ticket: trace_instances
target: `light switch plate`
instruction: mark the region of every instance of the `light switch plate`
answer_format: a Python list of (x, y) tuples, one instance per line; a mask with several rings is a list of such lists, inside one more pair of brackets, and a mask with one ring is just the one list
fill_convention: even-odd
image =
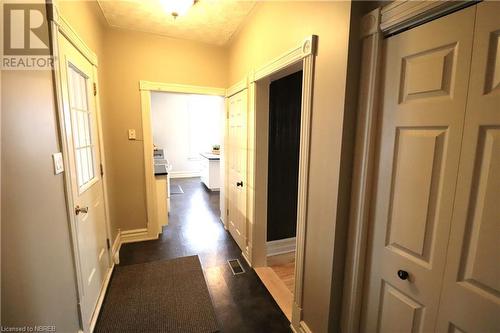
[(128, 132), (128, 139), (131, 140), (136, 140), (136, 133), (135, 129), (129, 129)]
[(61, 152), (57, 153), (55, 153), (51, 156), (53, 157), (54, 168), (54, 172), (56, 175), (62, 173), (64, 170), (63, 156)]

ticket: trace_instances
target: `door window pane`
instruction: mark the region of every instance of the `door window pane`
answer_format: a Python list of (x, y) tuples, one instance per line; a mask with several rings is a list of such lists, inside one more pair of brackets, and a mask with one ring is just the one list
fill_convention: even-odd
[(72, 119), (73, 142), (78, 184), (80, 190), (87, 184), (93, 180), (96, 176), (95, 171), (95, 147), (92, 139), (93, 137), (91, 132), (93, 128), (92, 123), (93, 117), (92, 112), (88, 107), (88, 77), (71, 65), (68, 68), (68, 73), (71, 115)]

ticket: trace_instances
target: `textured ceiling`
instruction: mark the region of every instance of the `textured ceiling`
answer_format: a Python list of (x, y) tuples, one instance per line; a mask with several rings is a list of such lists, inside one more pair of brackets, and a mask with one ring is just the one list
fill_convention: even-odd
[(107, 0), (98, 0), (107, 21), (110, 26), (163, 35), (178, 38), (188, 39), (215, 45), (225, 45), (255, 5), (255, 1), (219, 0), (199, 0), (184, 16), (180, 16), (175, 19), (165, 10), (159, 0), (129, 0), (125, 1)]

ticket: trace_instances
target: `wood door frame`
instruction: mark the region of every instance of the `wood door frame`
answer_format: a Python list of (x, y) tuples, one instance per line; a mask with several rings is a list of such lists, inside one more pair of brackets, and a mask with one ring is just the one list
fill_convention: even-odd
[(192, 94), (220, 96), (225, 97), (227, 89), (214, 87), (188, 85), (156, 82), (141, 80), (139, 83), (139, 87), (141, 99), (141, 110), (144, 159), (146, 190), (147, 218), (147, 228), (142, 231), (142, 233), (137, 240), (157, 239), (163, 227), (157, 223), (156, 192), (154, 171), (153, 150), (152, 115), (151, 114), (151, 92), (181, 93)]
[[(81, 272), (80, 258), (78, 248), (78, 241), (76, 233), (76, 218), (74, 212), (74, 207), (73, 192), (71, 182), (72, 173), (70, 168), (69, 157), (70, 146), (67, 140), (67, 131), (64, 120), (64, 105), (62, 79), (58, 61), (54, 62), (54, 86), (56, 98), (58, 127), (64, 166), (64, 181), (66, 201), (66, 205), (73, 256), (77, 291), (79, 315), (81, 316), (81, 311), (80, 303), (83, 293), (83, 282)], [(109, 216), (108, 181), (106, 169), (105, 151), (103, 141), (102, 118), (100, 106), (99, 94), (95, 94), (95, 107), (100, 154), (99, 155), (104, 173), (101, 177), (102, 179), (105, 216), (105, 227), (108, 244), (107, 252), (109, 265), (108, 270), (105, 274), (104, 283), (100, 292), (97, 302), (89, 327), (85, 327), (85, 323), (80, 323), (82, 331), (90, 332), (94, 329), (115, 264), (114, 253), (110, 247), (111, 243), (111, 232)], [(57, 5), (53, 4), (52, 6), (47, 6), (47, 15), (50, 21), (51, 31), (51, 42), (55, 59), (59, 59), (59, 45), (58, 41), (60, 36), (64, 36), (91, 64), (93, 68), (93, 80), (96, 86), (97, 91), (99, 91), (98, 78), (98, 60), (97, 56), (86, 44), (64, 18), (59, 13)]]
[(360, 332), (361, 310), (363, 302), (366, 256), (368, 249), (368, 231), (371, 221), (371, 213), (374, 203), (374, 173), (379, 127), (378, 117), (379, 109), (379, 90), (381, 82), (381, 62), (383, 55), (382, 40), (386, 37), (398, 33), (474, 4), (478, 2), (452, 1), (448, 0), (431, 2), (417, 2), (408, 0), (394, 2), (376, 9), (365, 15), (361, 21), (362, 57), (358, 103), (356, 136), (351, 196), (351, 204), (344, 277), (344, 293), (342, 304), (341, 324), (342, 332), (351, 333)]
[[(248, 87), (248, 95), (247, 136), (248, 144), (247, 167), (247, 236), (248, 242), (243, 254), (251, 266), (261, 266), (265, 261), (266, 229), (267, 222), (262, 212), (267, 210), (267, 185), (267, 175), (259, 178), (260, 173), (256, 172), (267, 159), (257, 159), (256, 146), (261, 146), (263, 142), (258, 142), (257, 131), (266, 131), (257, 121), (257, 113), (267, 112), (268, 106), (268, 83), (271, 79), (275, 79), (292, 73), (298, 68), (303, 70), (301, 112), (299, 163), (297, 215), (297, 236), (295, 276), (295, 285), (291, 328), (297, 331), (309, 331), (302, 319), (302, 302), (305, 238), (307, 219), (307, 192), (308, 186), (310, 138), (314, 66), (317, 44), (317, 36), (311, 35), (283, 54), (264, 65), (250, 72), (247, 78), (231, 88), (230, 91), (234, 91)], [(266, 209), (262, 209), (265, 204)]]

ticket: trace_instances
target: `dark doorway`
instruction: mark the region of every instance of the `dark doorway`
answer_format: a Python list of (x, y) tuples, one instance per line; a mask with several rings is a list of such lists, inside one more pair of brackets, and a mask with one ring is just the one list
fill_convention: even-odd
[(299, 156), (302, 83), (302, 70), (270, 83), (269, 108), (269, 139), (268, 162), (268, 192), (267, 215), (267, 241), (271, 241), (295, 237), (296, 233), (297, 203)]

